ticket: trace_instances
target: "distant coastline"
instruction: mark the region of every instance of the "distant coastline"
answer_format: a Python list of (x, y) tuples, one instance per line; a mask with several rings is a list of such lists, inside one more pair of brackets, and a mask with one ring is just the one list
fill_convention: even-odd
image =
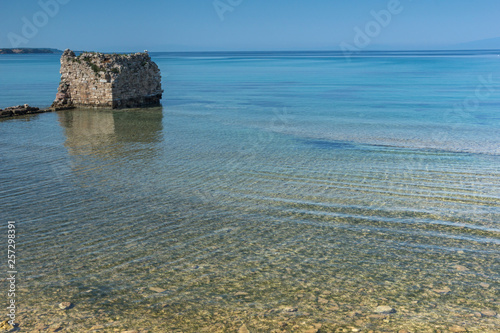
[(2, 48), (4, 49), (0, 49), (0, 54), (54, 54), (63, 53), (63, 51), (57, 49), (47, 48)]

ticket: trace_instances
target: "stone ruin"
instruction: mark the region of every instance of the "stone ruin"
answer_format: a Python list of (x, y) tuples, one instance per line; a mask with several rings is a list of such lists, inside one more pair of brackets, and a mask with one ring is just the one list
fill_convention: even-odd
[(161, 74), (159, 68), (151, 59), (147, 52), (131, 54), (108, 54), (85, 52), (77, 56), (73, 51), (66, 49), (61, 58), (61, 79), (56, 98), (51, 108), (57, 110), (78, 107), (125, 108), (134, 108), (160, 105), (163, 91), (161, 85)]

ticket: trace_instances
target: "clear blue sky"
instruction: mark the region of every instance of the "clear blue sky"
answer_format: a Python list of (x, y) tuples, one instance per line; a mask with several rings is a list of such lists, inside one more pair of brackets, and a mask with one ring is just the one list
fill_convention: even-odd
[[(342, 42), (353, 45), (356, 35), (355, 28), (365, 29), (374, 18), (370, 12), (387, 9), (391, 0), (217, 0), (223, 13), (217, 13), (212, 0), (40, 0), (41, 4), (58, 2), (58, 11), (53, 5), (47, 7), (50, 15), (45, 14), (38, 0), (0, 0), (0, 47), (50, 47), (62, 49), (109, 51), (133, 51), (147, 49), (151, 51), (240, 50), (337, 50)], [(380, 27), (372, 26), (373, 32), (367, 43), (363, 40), (363, 48), (408, 49), (440, 48), (472, 41), (500, 37), (500, 0), (400, 0), (399, 13), (392, 15), (390, 23)], [(24, 27), (37, 23), (37, 32)], [(13, 46), (12, 40), (18, 44)]]

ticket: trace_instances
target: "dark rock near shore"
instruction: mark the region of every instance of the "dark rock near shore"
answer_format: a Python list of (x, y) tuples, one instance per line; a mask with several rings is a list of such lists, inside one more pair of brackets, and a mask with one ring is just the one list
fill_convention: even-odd
[(27, 104), (23, 104), (25, 105), (21, 105), (9, 107), (4, 109), (0, 109), (0, 118), (4, 118), (9, 117), (25, 115), (41, 113), (46, 112), (52, 110), (43, 110), (36, 107), (32, 107)]

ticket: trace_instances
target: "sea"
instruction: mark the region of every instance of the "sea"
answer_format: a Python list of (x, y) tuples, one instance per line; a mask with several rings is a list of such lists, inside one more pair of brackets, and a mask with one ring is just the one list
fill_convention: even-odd
[[(6, 299), (12, 280), (2, 279), (2, 316), (7, 318), (10, 299), (16, 300), (15, 320), (21, 333), (46, 329), (62, 332), (469, 332), (500, 332), (500, 65), (500, 50), (478, 51), (371, 51), (346, 56), (339, 52), (237, 52), (149, 53), (162, 70), (163, 106), (141, 109), (78, 109), (0, 120), (0, 231), (4, 255), (2, 275), (7, 279), (15, 268), (15, 296)], [(47, 108), (54, 100), (60, 78), (58, 54), (0, 55), (0, 108), (23, 104)], [(7, 257), (9, 221), (15, 222), (15, 267), (8, 267)], [(71, 302), (69, 309), (60, 310), (60, 302)]]

